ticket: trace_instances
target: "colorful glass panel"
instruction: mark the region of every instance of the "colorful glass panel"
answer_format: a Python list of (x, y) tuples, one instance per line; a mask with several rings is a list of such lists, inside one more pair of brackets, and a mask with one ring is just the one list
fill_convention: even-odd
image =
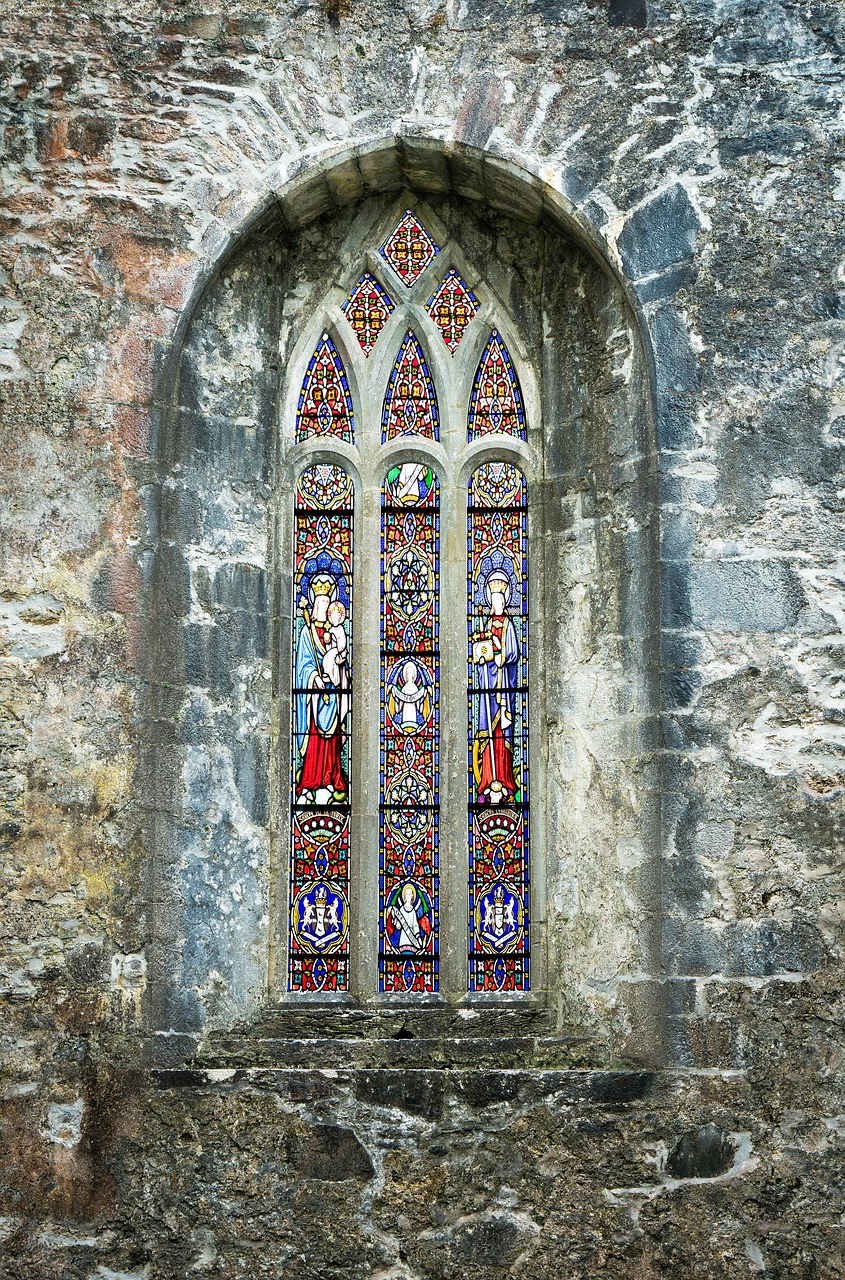
[(430, 468), (414, 461), (393, 466), (383, 486), (381, 526), (381, 711), (380, 744), (379, 989), (383, 992), (437, 992), (439, 977), (439, 509), (437, 480)]
[(498, 332), (494, 328), (483, 351), (473, 384), (468, 414), (468, 441), (493, 432), (509, 434), (525, 440), (526, 430), (522, 397), (517, 376), (505, 344)]
[(456, 270), (452, 269), (447, 274), (436, 291), (426, 304), (426, 309), (439, 329), (450, 352), (454, 354), (465, 331), (478, 310), (479, 304), (477, 299)]
[(335, 436), (354, 444), (354, 424), (352, 402), (345, 370), (340, 356), (329, 334), (324, 332), (309, 362), (299, 399), (296, 422), (296, 442), (316, 436)]
[(369, 272), (365, 272), (349, 296), (342, 309), (355, 334), (366, 356), (368, 356), (395, 305), (389, 295)]
[(304, 471), (297, 486), (294, 515), (291, 812), (291, 846), (289, 888), (289, 990), (302, 992), (345, 991), (348, 987), (350, 807), (349, 780), (349, 746), (351, 729), (353, 492), (350, 478), (342, 467), (320, 463)]
[(498, 460), (478, 467), (471, 480), (468, 507), (468, 560), (469, 898), (469, 990), (475, 992), (521, 991), (529, 988), (529, 821), (528, 798), (528, 591), (526, 483), (517, 467)]
[(392, 268), (407, 287), (411, 288), (421, 274), (440, 251), (439, 247), (423, 228), (413, 211), (409, 209), (402, 216), (379, 250), (381, 256)]
[(439, 416), (434, 386), (421, 345), (413, 331), (409, 328), (401, 344), (391, 372), (384, 401), (382, 420), (382, 443), (401, 435), (417, 435), (435, 440), (439, 440)]

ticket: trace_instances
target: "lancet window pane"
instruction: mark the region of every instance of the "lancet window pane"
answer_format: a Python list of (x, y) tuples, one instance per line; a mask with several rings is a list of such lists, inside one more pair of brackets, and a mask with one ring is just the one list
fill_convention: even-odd
[(383, 406), (382, 429), (382, 443), (401, 435), (417, 435), (434, 440), (439, 440), (439, 419), (435, 389), (422, 348), (413, 330), (408, 329), (401, 344), (391, 372)]
[(351, 479), (342, 467), (320, 463), (304, 470), (297, 485), (294, 515), (292, 737), (291, 784), (291, 843), (289, 889), (289, 989), (293, 991), (346, 991), (348, 983), (350, 807), (349, 766), (352, 696), (352, 619), (353, 493)]
[(379, 989), (384, 992), (434, 992), (438, 990), (439, 944), (439, 507), (437, 478), (426, 465), (407, 461), (390, 469), (383, 486), (381, 525), (381, 668), (379, 910)]
[(308, 365), (298, 403), (296, 423), (296, 442), (316, 436), (334, 436), (354, 444), (354, 423), (352, 402), (346, 374), (340, 355), (328, 333), (323, 333)]
[(522, 473), (510, 463), (498, 461), (480, 465), (471, 479), (468, 507), (468, 556), (469, 898), (469, 990), (475, 992), (519, 991), (529, 989), (528, 644), (527, 490)]
[(522, 439), (526, 437), (525, 417), (521, 392), (517, 376), (506, 346), (498, 331), (494, 329), (483, 351), (473, 384), (468, 414), (468, 438), (470, 442), (478, 437), (495, 432), (509, 434)]

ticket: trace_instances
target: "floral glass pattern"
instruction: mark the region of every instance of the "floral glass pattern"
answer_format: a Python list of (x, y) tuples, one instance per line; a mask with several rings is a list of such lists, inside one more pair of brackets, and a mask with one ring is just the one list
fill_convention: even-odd
[(425, 308), (440, 331), (449, 351), (454, 354), (466, 329), (474, 317), (479, 307), (478, 300), (455, 269), (451, 269), (427, 303)]
[(389, 470), (382, 491), (381, 538), (381, 666), (379, 908), (379, 989), (383, 992), (437, 992), (439, 940), (439, 508), (437, 480), (429, 466), (405, 461)]
[(346, 991), (348, 986), (350, 810), (349, 779), (349, 745), (351, 728), (353, 493), (351, 479), (342, 467), (320, 463), (304, 471), (297, 486), (294, 512), (292, 738), (291, 781), (291, 843), (289, 889), (289, 989), (295, 991)]
[(494, 328), (483, 351), (473, 384), (468, 414), (468, 441), (493, 432), (509, 434), (524, 440), (526, 436), (525, 419), (522, 397), (517, 376), (505, 344), (498, 332)]
[(402, 341), (390, 375), (384, 401), (382, 419), (382, 443), (401, 435), (418, 435), (434, 440), (439, 440), (439, 415), (434, 385), (420, 342), (410, 328)]
[(389, 295), (369, 272), (365, 272), (345, 302), (342, 309), (359, 342), (364, 354), (368, 356), (395, 306)]
[(528, 798), (528, 618), (527, 489), (522, 473), (510, 463), (497, 461), (480, 465), (471, 478), (468, 505), (468, 573), (469, 885), (469, 990), (475, 992), (528, 990), (529, 983), (529, 821)]
[(412, 287), (421, 274), (440, 251), (439, 247), (426, 232), (410, 208), (402, 216), (379, 250), (381, 256), (391, 267), (408, 288)]
[(354, 423), (352, 403), (347, 378), (341, 358), (329, 334), (324, 332), (309, 362), (298, 403), (296, 422), (296, 442), (316, 436), (335, 436), (354, 444)]

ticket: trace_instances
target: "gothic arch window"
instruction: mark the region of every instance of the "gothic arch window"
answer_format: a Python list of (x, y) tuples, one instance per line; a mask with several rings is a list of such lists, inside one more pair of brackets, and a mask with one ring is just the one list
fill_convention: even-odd
[(446, 988), (481, 994), (530, 990), (529, 703), (529, 487), (537, 466), (529, 448), (523, 383), (532, 371), (516, 366), (509, 317), (490, 286), (427, 209), (396, 210), (364, 248), (342, 296), (329, 296), (296, 343), (284, 423), (293, 495), (287, 516), (291, 573), (289, 852), (287, 884), (287, 989), (293, 995), (344, 993), (434, 996), (444, 990), (443, 957), (450, 957)]

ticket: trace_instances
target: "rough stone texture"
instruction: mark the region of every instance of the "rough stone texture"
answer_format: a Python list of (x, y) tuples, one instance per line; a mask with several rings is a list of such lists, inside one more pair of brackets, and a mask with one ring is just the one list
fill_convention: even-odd
[[(0, 1276), (153, 1280), (190, 1275), (331, 1278), (749, 1276), (830, 1280), (843, 1274), (842, 948), (845, 347), (845, 162), (842, 155), (843, 14), (835, 3), (494, 0), (322, 0), (216, 8), (129, 0), (57, 7), (36, 0), (3, 19), (4, 190), (0, 276), (2, 559), (0, 563), (3, 1161), (0, 1177)], [(547, 535), (566, 587), (555, 606), (567, 647), (566, 680), (549, 687), (550, 794), (548, 992), (527, 1007), (286, 1009), (276, 998), (279, 732), (286, 711), (271, 653), (283, 590), (266, 515), (287, 482), (271, 432), (291, 342), (335, 267), (324, 233), (405, 190), (456, 219), (502, 230), (490, 263), (516, 277), (538, 239), (562, 246), (543, 283), (542, 382), (559, 433), (547, 442)], [(541, 292), (521, 303), (519, 280), (502, 295), (527, 333)], [(576, 295), (584, 322), (558, 323)]]

